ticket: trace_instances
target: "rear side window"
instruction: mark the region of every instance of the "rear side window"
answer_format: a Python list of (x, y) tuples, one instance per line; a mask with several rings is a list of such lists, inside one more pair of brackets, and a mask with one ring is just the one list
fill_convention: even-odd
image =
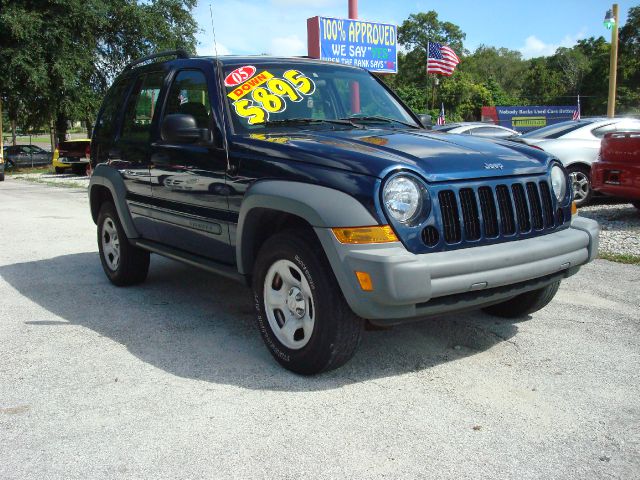
[(125, 140), (140, 142), (146, 142), (150, 140), (151, 126), (155, 113), (157, 109), (160, 92), (164, 78), (164, 73), (160, 72), (155, 72), (140, 76), (136, 81), (127, 103), (123, 124), (121, 138)]
[(99, 117), (96, 122), (96, 129), (100, 135), (110, 135), (114, 132), (115, 128), (116, 117), (119, 111), (123, 101), (123, 97), (126, 92), (126, 88), (128, 84), (126, 81), (119, 80), (114, 83), (107, 93), (104, 100), (102, 110)]
[(550, 125), (549, 126), (534, 130), (523, 135), (523, 138), (534, 138), (555, 139), (567, 134), (588, 124), (588, 122), (574, 121), (568, 121)]

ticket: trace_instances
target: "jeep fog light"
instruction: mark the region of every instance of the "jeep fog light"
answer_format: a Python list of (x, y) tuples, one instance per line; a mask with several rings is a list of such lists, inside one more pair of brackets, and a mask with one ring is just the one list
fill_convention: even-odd
[(558, 166), (556, 165), (551, 168), (551, 180), (553, 191), (558, 201), (562, 201), (565, 197), (567, 192), (567, 178), (563, 170)]
[(411, 177), (404, 175), (398, 175), (387, 182), (384, 187), (383, 192), (383, 202), (388, 213), (396, 220), (402, 223), (407, 223), (414, 219), (420, 212), (422, 205), (422, 199), (421, 188), (417, 181)]

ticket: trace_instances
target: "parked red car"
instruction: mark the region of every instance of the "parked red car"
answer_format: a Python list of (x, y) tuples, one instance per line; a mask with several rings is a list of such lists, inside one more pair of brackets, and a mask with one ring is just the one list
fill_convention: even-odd
[(640, 209), (640, 132), (613, 132), (605, 135), (602, 140), (599, 159), (593, 163), (591, 169), (592, 183), (595, 190), (605, 194), (630, 200), (635, 207)]

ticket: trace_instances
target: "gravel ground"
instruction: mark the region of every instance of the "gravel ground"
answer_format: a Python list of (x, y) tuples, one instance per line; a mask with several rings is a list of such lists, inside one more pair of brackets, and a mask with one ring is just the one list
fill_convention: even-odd
[[(628, 254), (640, 257), (640, 212), (629, 203), (619, 203), (609, 199), (598, 199), (596, 204), (579, 209), (580, 215), (597, 220), (601, 224), (600, 253)], [(89, 177), (80, 177), (70, 174), (59, 175), (53, 174), (36, 174), (21, 174), (13, 176), (14, 179), (21, 179), (34, 182), (57, 186), (86, 188), (89, 183)]]
[(640, 256), (640, 211), (629, 203), (614, 203), (610, 200), (598, 200), (597, 204), (581, 208), (578, 214), (598, 221), (601, 227), (600, 242), (600, 252), (619, 254), (628, 254), (636, 256)]
[(597, 260), (563, 283), (553, 303), (530, 317), (511, 322), (475, 312), (433, 319), (388, 330), (366, 332), (355, 358), (341, 369), (311, 378), (296, 376), (280, 368), (267, 352), (257, 331), (250, 292), (234, 283), (153, 255), (148, 281), (133, 288), (116, 288), (106, 280), (97, 255), (95, 232), (85, 191), (9, 180), (0, 185), (0, 464), (2, 480), (61, 479), (151, 479), (202, 478), (285, 479), (312, 478), (423, 479), (640, 479), (640, 384), (639, 267)]

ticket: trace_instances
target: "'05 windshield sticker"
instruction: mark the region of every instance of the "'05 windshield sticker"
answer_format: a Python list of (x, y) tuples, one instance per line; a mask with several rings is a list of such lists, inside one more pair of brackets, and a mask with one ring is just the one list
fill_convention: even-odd
[(248, 80), (255, 75), (256, 71), (256, 67), (249, 65), (247, 66), (239, 67), (227, 75), (224, 81), (225, 86), (229, 87), (233, 87), (239, 85), (244, 82)]
[[(262, 72), (228, 93), (228, 97), (234, 100), (233, 104), (236, 114), (242, 118), (246, 118), (249, 124), (253, 125), (266, 122), (269, 118), (269, 113), (280, 113), (286, 110), (288, 102), (301, 102), (306, 96), (311, 95), (315, 92), (315, 82), (298, 70), (289, 70), (283, 73), (283, 78), (277, 78), (267, 71)], [(250, 93), (251, 99), (245, 98)], [(309, 98), (307, 104), (313, 101)]]
[(256, 88), (265, 83), (270, 79), (274, 77), (272, 74), (266, 71), (263, 71), (248, 81), (239, 86), (231, 91), (228, 95), (228, 97), (235, 101), (236, 101), (243, 97)]

